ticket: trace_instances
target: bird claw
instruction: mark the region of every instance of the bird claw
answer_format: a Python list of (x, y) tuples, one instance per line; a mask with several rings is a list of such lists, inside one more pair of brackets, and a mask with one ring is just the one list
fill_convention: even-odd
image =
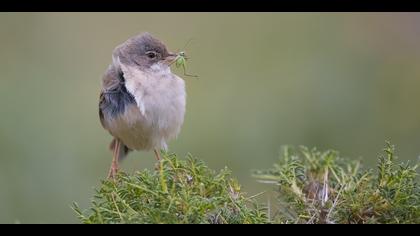
[(114, 181), (117, 177), (118, 172), (118, 168), (116, 166), (112, 165), (109, 171), (108, 175), (108, 179), (111, 179), (111, 177)]

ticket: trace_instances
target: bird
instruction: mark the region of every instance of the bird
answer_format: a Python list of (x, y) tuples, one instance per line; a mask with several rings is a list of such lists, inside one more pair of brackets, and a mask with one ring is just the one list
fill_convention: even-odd
[(131, 151), (153, 151), (157, 161), (161, 160), (160, 151), (168, 151), (168, 142), (178, 137), (183, 124), (186, 107), (186, 90), (184, 80), (171, 72), (170, 65), (176, 61), (179, 55), (169, 51), (164, 43), (149, 33), (145, 32), (129, 38), (112, 51), (112, 61), (106, 70), (102, 78), (102, 86), (99, 98), (99, 117), (102, 127), (114, 137), (108, 148), (114, 153), (108, 174), (108, 178), (116, 178), (119, 168), (119, 164), (127, 155)]

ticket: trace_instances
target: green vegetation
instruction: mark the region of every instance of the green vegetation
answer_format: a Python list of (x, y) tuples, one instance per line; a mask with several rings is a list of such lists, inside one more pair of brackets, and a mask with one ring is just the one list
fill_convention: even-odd
[(284, 147), (282, 157), (271, 169), (254, 172), (255, 179), (263, 183), (274, 184), (278, 202), (268, 209), (257, 203), (254, 196), (249, 198), (243, 193), (237, 181), (231, 178), (229, 169), (224, 169), (217, 173), (211, 170), (202, 162), (190, 156), (185, 160), (180, 160), (173, 154), (166, 154), (154, 172), (146, 170), (131, 175), (121, 173), (116, 181), (103, 181), (93, 201), (90, 209), (82, 212), (76, 204), (74, 209), (83, 223), (225, 223), (229, 224), (240, 223), (420, 223), (420, 192), (416, 170), (417, 165), (412, 166), (408, 163), (396, 164), (396, 160), (394, 147), (388, 143), (383, 156), (379, 157), (377, 170), (363, 170), (359, 162), (341, 158), (338, 152), (329, 150), (324, 152), (304, 147), (297, 148)]
[(417, 167), (406, 164), (395, 165), (394, 147), (388, 143), (385, 149), (385, 155), (379, 158), (378, 170), (360, 170), (360, 162), (345, 160), (335, 151), (320, 152), (315, 149), (310, 150), (303, 146), (297, 151), (290, 148), (284, 147), (283, 158), (270, 170), (256, 172), (256, 177), (265, 182), (277, 184), (278, 195), (281, 206), (275, 217), (276, 222), (287, 223), (420, 223), (420, 193), (418, 183), (416, 183)]
[(251, 197), (244, 196), (236, 180), (230, 178), (230, 171), (226, 168), (217, 173), (205, 166), (203, 162), (189, 156), (184, 160), (180, 160), (173, 154), (164, 154), (155, 171), (144, 170), (131, 175), (120, 173), (117, 181), (107, 180), (103, 182), (94, 199), (90, 210), (83, 214), (76, 204), (74, 209), (83, 223), (226, 223), (230, 224), (241, 223), (265, 223), (265, 210), (258, 207)]

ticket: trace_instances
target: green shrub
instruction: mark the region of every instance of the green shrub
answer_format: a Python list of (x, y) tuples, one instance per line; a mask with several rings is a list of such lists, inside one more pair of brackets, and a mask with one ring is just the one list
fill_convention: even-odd
[(255, 177), (265, 183), (272, 183), (277, 185), (278, 196), (280, 208), (274, 216), (275, 222), (280, 223), (420, 223), (420, 190), (417, 181), (416, 165), (411, 167), (408, 163), (397, 165), (395, 162), (394, 147), (388, 143), (384, 150), (386, 155), (379, 157), (378, 170), (361, 170), (359, 162), (346, 160), (340, 157), (337, 151), (328, 151), (322, 152), (304, 147), (294, 150), (288, 146), (284, 148), (283, 156), (279, 163), (269, 170), (255, 172)]
[(186, 160), (180, 160), (173, 154), (164, 154), (155, 171), (144, 170), (131, 175), (124, 173), (120, 173), (116, 181), (110, 180), (103, 181), (92, 202), (92, 206), (89, 210), (82, 212), (76, 204), (73, 208), (83, 223), (225, 223), (229, 224), (256, 223), (266, 223), (265, 211), (259, 208), (253, 200), (244, 196), (237, 181), (230, 177), (230, 171), (226, 168), (217, 173), (206, 166), (203, 162), (189, 156)]
[(96, 194), (89, 209), (83, 211), (75, 204), (73, 208), (77, 213), (80, 220), (84, 223), (200, 223), (210, 224), (215, 223), (231, 224), (256, 223), (420, 223), (420, 192), (418, 181), (417, 165), (412, 166), (407, 163), (398, 165), (395, 161), (394, 147), (388, 143), (383, 156), (379, 157), (377, 169), (362, 169), (359, 161), (354, 161), (340, 157), (338, 152), (329, 150), (324, 152), (304, 147), (296, 149), (285, 147), (281, 159), (271, 169), (254, 172), (254, 176), (262, 183), (274, 184), (278, 203), (268, 211), (254, 200), (255, 195), (249, 198), (242, 192), (239, 183), (230, 177), (230, 171), (226, 168), (216, 172), (208, 168), (203, 162), (189, 156), (184, 160), (180, 160), (173, 154), (165, 154), (154, 171), (144, 170), (132, 174), (120, 173), (116, 181), (105, 179)]

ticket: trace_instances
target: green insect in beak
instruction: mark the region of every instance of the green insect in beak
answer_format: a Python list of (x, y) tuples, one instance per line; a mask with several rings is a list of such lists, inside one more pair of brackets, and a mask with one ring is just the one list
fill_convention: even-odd
[(186, 69), (186, 62), (188, 58), (185, 53), (186, 52), (182, 51), (178, 53), (177, 58), (175, 61), (175, 65), (177, 68), (182, 67), (184, 72), (184, 75), (198, 78), (198, 76), (196, 75), (187, 74)]
[[(179, 51), (179, 53), (177, 53), (177, 56), (174, 62), (176, 67), (178, 68), (182, 67), (184, 72), (184, 75), (187, 76), (194, 77), (198, 79), (198, 76), (196, 75), (192, 75), (187, 73), (186, 70), (186, 62), (188, 58), (186, 55), (185, 51)], [(192, 40), (192, 38), (190, 38), (190, 39), (184, 46), (182, 50), (184, 50)]]
[(187, 57), (186, 56), (185, 52), (181, 51), (180, 53), (179, 51), (176, 61), (176, 67), (179, 68), (179, 67), (184, 65), (186, 62)]

